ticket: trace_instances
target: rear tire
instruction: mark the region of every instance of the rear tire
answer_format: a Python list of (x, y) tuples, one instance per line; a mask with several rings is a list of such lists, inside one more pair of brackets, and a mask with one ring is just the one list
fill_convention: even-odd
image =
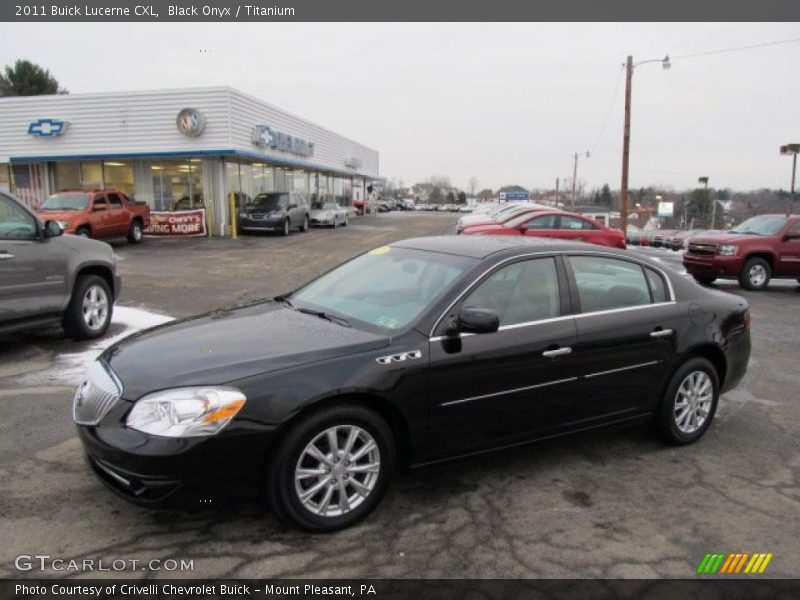
[[(392, 432), (384, 419), (368, 408), (355, 404), (341, 404), (324, 408), (305, 416), (290, 429), (279, 443), (267, 467), (266, 492), (269, 503), (279, 517), (307, 530), (318, 531), (334, 531), (351, 525), (364, 518), (376, 507), (389, 485), (395, 463), (395, 450)], [(330, 443), (332, 430), (336, 446), (334, 450)], [(312, 446), (317, 452), (308, 453)], [(354, 441), (349, 443), (351, 433)]]
[(127, 235), (127, 241), (131, 244), (140, 244), (143, 239), (143, 229), (141, 221), (137, 219), (134, 219), (131, 224), (129, 231)]
[(304, 233), (308, 231), (309, 227), (309, 216), (305, 215), (301, 226), (300, 228), (300, 232)]
[(753, 257), (746, 261), (742, 270), (739, 276), (739, 283), (744, 289), (756, 291), (765, 289), (768, 285), (771, 277), (771, 268), (769, 264), (765, 259), (758, 257)]
[(102, 277), (95, 275), (82, 275), (77, 278), (70, 302), (63, 316), (62, 324), (67, 335), (79, 340), (96, 338), (102, 336), (106, 331), (111, 321), (113, 313), (113, 296), (107, 283)]
[(671, 378), (654, 419), (655, 428), (661, 437), (667, 442), (678, 445), (683, 445), (695, 442), (704, 434), (713, 420), (719, 399), (719, 381), (715, 367), (706, 358), (694, 357), (679, 366)]
[(75, 234), (78, 236), (86, 238), (91, 238), (91, 230), (87, 227), (83, 226), (85, 227), (80, 227), (76, 230)]
[(693, 278), (699, 283), (705, 285), (709, 285), (715, 281), (717, 277), (712, 277), (693, 275)]

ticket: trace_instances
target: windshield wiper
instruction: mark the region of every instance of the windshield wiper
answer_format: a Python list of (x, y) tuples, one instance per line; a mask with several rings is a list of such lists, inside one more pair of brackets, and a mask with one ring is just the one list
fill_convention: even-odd
[(338, 324), (347, 327), (351, 326), (348, 320), (344, 318), (324, 312), (302, 307), (295, 308), (295, 310), (302, 313), (312, 315)]

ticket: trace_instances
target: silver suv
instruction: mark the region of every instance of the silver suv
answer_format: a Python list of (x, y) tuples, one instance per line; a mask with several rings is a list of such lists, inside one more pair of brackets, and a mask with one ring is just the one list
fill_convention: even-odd
[(100, 337), (107, 329), (111, 320), (115, 298), (119, 295), (121, 284), (116, 268), (111, 247), (106, 243), (71, 235), (63, 236), (61, 226), (55, 221), (41, 222), (34, 213), (9, 194), (0, 193), (0, 334), (61, 323), (69, 336), (79, 339)]

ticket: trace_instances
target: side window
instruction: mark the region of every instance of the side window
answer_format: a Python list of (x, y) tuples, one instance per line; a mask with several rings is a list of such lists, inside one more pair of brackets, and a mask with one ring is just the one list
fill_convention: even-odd
[(34, 239), (36, 236), (36, 224), (35, 219), (12, 199), (4, 195), (0, 194), (0, 239), (11, 240), (17, 240)]
[(107, 206), (107, 202), (105, 196), (102, 194), (95, 194), (94, 197), (93, 202), (93, 206)]
[(119, 195), (116, 193), (108, 193), (107, 196), (111, 209), (115, 209), (122, 208), (122, 202)]
[(652, 269), (645, 267), (645, 272), (650, 288), (653, 302), (657, 303), (660, 302), (667, 302), (669, 299), (665, 283), (662, 276)]
[(534, 321), (560, 316), (560, 305), (559, 288), (554, 258), (543, 258), (517, 262), (500, 269), (480, 284), (464, 301), (464, 306), (491, 309), (498, 314), (501, 326)]
[(556, 223), (557, 215), (545, 215), (540, 217), (535, 218), (527, 222), (524, 226), (525, 229), (556, 229)]
[(561, 215), (559, 229), (574, 230), (594, 230), (598, 228), (588, 221), (576, 217)]
[(582, 313), (615, 309), (650, 304), (650, 291), (642, 268), (637, 264), (623, 260), (599, 256), (573, 256), (569, 258), (577, 285)]

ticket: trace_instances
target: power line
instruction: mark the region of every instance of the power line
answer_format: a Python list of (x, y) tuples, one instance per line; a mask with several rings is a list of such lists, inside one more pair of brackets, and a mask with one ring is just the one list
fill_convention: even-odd
[(800, 38), (794, 38), (792, 39), (782, 40), (757, 44), (748, 45), (723, 49), (708, 51), (679, 55), (671, 55), (670, 60), (692, 58), (729, 53), (767, 47), (780, 45), (800, 42)]
[(597, 138), (591, 150), (591, 154), (594, 155), (597, 148), (601, 140), (607, 125), (609, 119), (615, 104), (615, 103), (624, 71), (624, 66), (619, 71), (619, 72), (614, 89), (604, 120)]

